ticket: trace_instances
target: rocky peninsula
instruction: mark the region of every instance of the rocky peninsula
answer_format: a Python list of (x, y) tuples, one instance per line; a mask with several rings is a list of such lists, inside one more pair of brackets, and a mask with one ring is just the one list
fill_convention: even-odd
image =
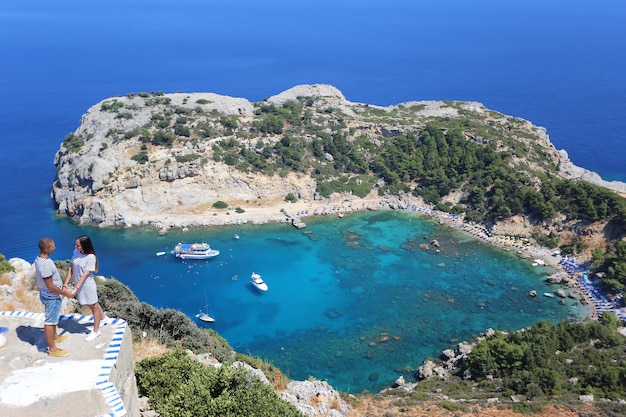
[[(492, 142), (502, 149), (512, 146), (507, 141), (519, 142), (530, 151), (526, 158), (513, 158), (511, 163), (525, 169), (569, 179), (580, 179), (626, 194), (626, 183), (604, 181), (596, 174), (572, 164), (565, 150), (556, 150), (544, 129), (522, 119), (501, 114), (475, 102), (415, 101), (384, 107), (350, 102), (332, 85), (299, 85), (256, 104), (244, 99), (208, 93), (142, 93), (105, 99), (88, 109), (76, 131), (66, 137), (55, 157), (57, 175), (51, 192), (59, 215), (68, 216), (80, 223), (105, 227), (126, 227), (149, 225), (159, 229), (249, 223), (256, 224), (289, 220), (296, 213), (302, 217), (320, 213), (328, 202), (344, 208), (343, 202), (352, 201), (349, 211), (397, 203), (397, 197), (376, 192), (386, 183), (383, 179), (373, 178), (371, 192), (359, 197), (350, 192), (335, 192), (329, 195), (320, 195), (317, 182), (327, 166), (337, 161), (331, 150), (325, 149), (304, 169), (284, 169), (295, 164), (284, 155), (276, 155), (276, 144), (290, 146), (289, 141), (298, 134), (309, 142), (321, 138), (342, 136), (353, 146), (374, 146), (386, 138), (409, 134), (433, 121), (444, 120), (465, 123), (463, 133), (467, 139), (483, 144)], [(421, 200), (406, 193), (403, 204), (422, 204)], [(281, 158), (287, 161), (281, 168), (264, 162)], [(228, 209), (215, 209), (216, 201), (227, 202)], [(456, 203), (461, 196), (452, 192), (446, 199)], [(298, 120), (291, 120), (296, 105), (300, 111)], [(297, 153), (291, 157), (295, 160), (307, 158), (305, 154)], [(277, 115), (284, 116), (287, 122), (278, 126)], [(230, 148), (237, 148), (237, 154), (229, 153)]]

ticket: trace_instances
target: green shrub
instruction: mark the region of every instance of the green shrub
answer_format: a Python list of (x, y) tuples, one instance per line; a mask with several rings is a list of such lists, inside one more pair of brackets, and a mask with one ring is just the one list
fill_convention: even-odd
[(102, 103), (101, 108), (100, 110), (104, 112), (116, 112), (120, 109), (124, 107), (124, 103), (120, 102), (115, 99), (107, 101), (106, 101)]
[(0, 274), (2, 274), (8, 272), (13, 272), (15, 271), (12, 265), (8, 262), (3, 254), (0, 254)]
[(143, 151), (131, 157), (131, 159), (139, 163), (140, 164), (145, 164), (149, 159), (147, 152)]
[(63, 146), (67, 148), (70, 152), (77, 152), (81, 149), (85, 142), (84, 141), (81, 137), (73, 134), (69, 134), (64, 138), (63, 145)]
[(139, 393), (148, 397), (153, 408), (164, 417), (243, 416), (273, 417), (278, 416), (303, 416), (294, 406), (279, 398), (272, 388), (253, 376), (245, 368), (224, 366), (218, 368), (207, 367), (192, 359), (181, 348), (160, 356), (141, 360), (136, 367), (136, 374)]
[(212, 207), (218, 209), (225, 209), (229, 207), (229, 205), (225, 202), (220, 200), (220, 201), (213, 203)]
[(182, 163), (190, 162), (198, 159), (202, 157), (201, 156), (197, 154), (190, 154), (186, 155), (176, 155), (175, 158), (177, 162)]

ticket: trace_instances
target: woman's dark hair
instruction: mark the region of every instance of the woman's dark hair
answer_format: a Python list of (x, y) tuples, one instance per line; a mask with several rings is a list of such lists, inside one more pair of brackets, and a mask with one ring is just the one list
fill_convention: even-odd
[(79, 240), (84, 254), (93, 254), (96, 258), (96, 272), (98, 269), (98, 261), (97, 256), (91, 240), (87, 235), (83, 235), (77, 238)]

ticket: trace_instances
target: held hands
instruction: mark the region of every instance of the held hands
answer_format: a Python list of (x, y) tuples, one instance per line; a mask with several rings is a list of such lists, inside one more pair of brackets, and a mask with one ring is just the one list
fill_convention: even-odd
[(78, 290), (79, 289), (75, 287), (70, 289), (67, 285), (63, 285), (62, 289), (63, 289), (66, 296), (71, 298), (75, 297)]

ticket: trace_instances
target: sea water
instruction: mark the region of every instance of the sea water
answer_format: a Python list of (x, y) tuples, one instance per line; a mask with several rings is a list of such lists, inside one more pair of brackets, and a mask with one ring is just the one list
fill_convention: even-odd
[[(402, 374), (408, 381), (425, 359), (438, 356), (443, 349), (454, 348), (459, 341), (470, 340), (487, 329), (516, 330), (542, 320), (560, 321), (584, 318), (588, 310), (573, 299), (565, 299), (527, 296), (532, 289), (540, 294), (556, 290), (543, 282), (551, 269), (531, 266), (532, 260), (525, 260), (487, 244), (452, 227), (408, 211), (382, 210), (349, 214), (341, 218), (331, 216), (306, 218), (306, 229), (297, 229), (288, 224), (231, 226), (182, 232), (174, 231), (159, 237), (154, 230), (103, 231), (94, 229), (91, 235), (97, 247), (102, 275), (115, 277), (130, 287), (140, 300), (161, 308), (174, 308), (192, 317), (202, 308), (217, 320), (213, 325), (196, 321), (199, 326), (213, 328), (239, 352), (262, 358), (272, 363), (293, 379), (315, 378), (329, 381), (336, 388), (350, 392), (377, 391), (391, 384)], [(179, 242), (207, 241), (221, 254), (209, 260), (180, 260), (169, 252)], [(270, 288), (267, 292), (259, 292), (250, 282), (252, 272), (260, 273)]]

